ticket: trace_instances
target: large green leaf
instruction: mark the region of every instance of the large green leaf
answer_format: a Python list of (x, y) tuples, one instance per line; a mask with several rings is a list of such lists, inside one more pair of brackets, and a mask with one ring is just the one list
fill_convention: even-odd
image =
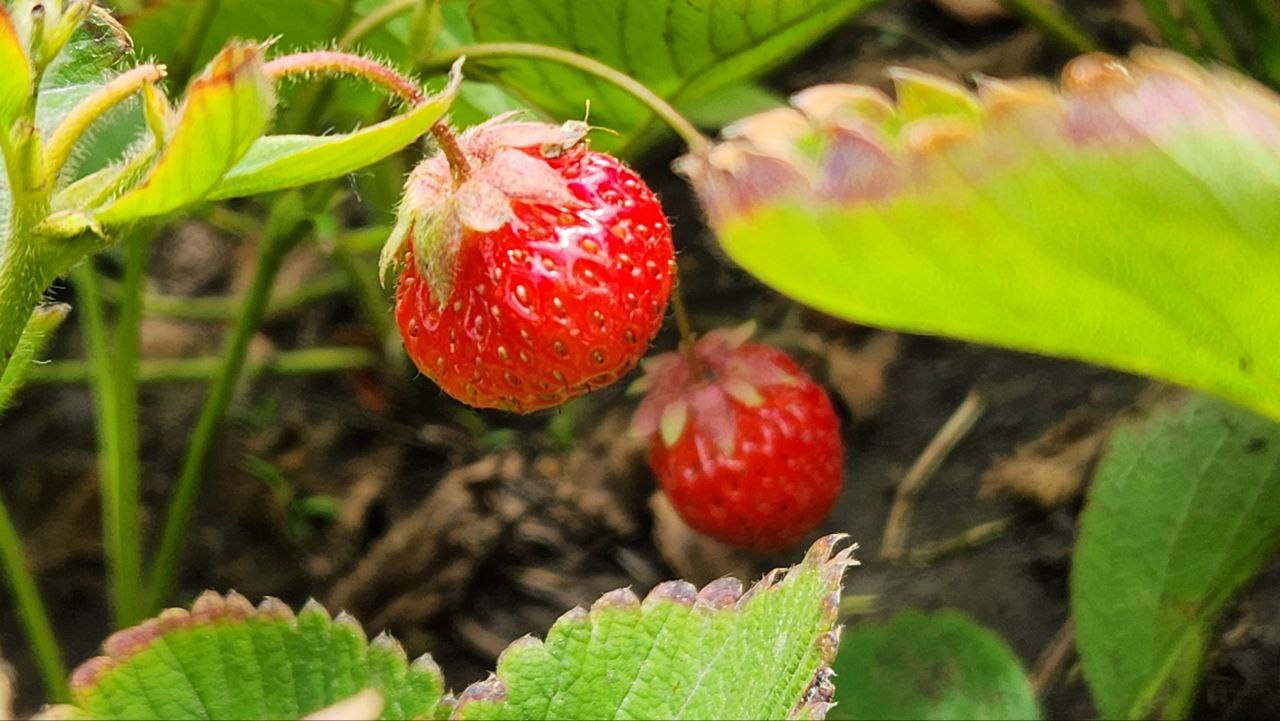
[(1209, 397), (1195, 396), (1176, 408), (1158, 408), (1148, 419), (1118, 428), (1098, 469), (1082, 520), (1074, 561), (1071, 588), (1077, 642), (1086, 676), (1104, 718), (1184, 717), (1188, 712), (1217, 617), (1236, 592), (1280, 546), (1280, 425)]
[(193, 82), (173, 123), (174, 128), (156, 162), (139, 184), (97, 212), (97, 220), (103, 224), (121, 223), (167, 213), (205, 198), (218, 184), (220, 180), (246, 153), (267, 127), (273, 112), (273, 91), (262, 67), (261, 49), (257, 45), (234, 43), (223, 50)]
[(821, 310), (859, 322), (1080, 359), (1204, 389), (1280, 419), (1280, 202), (1280, 102), (1273, 93), (1225, 71), (1210, 73), (1171, 53), (1148, 51), (1126, 63), (1087, 55), (1069, 66), (1063, 93), (1036, 82), (984, 83), (979, 99), (943, 81), (909, 73), (898, 73), (899, 106), (866, 88), (826, 87), (796, 97), (798, 108), (749, 119), (737, 128), (737, 137), (702, 157), (685, 160), (727, 254), (768, 284)]
[(345, 134), (316, 136), (306, 135), (275, 135), (259, 138), (240, 161), (222, 180), (208, 198), (216, 199), (256, 194), (284, 188), (292, 188), (325, 179), (341, 176), (381, 160), (408, 145), (424, 133), (446, 112), (457, 93), (458, 77), (444, 91), (422, 102), (398, 116), (363, 129)]
[[(219, 0), (217, 11), (202, 38), (201, 47), (195, 50), (194, 59), (197, 64), (207, 63), (225, 43), (238, 38), (276, 38), (272, 52), (279, 54), (312, 48), (331, 42), (347, 0)], [(193, 13), (203, 0), (163, 0), (147, 3), (145, 9), (124, 19), (140, 54), (156, 57), (157, 62), (171, 63), (181, 55), (192, 51), (182, 46), (188, 38), (187, 27)], [(364, 42), (364, 47), (371, 52), (389, 56), (403, 45), (385, 29), (374, 31)], [(383, 0), (364, 0), (356, 4), (364, 8), (382, 4)]]
[(368, 642), (361, 626), (345, 614), (333, 619), (314, 602), (296, 614), (274, 598), (255, 607), (236, 593), (223, 597), (209, 592), (197, 600), (190, 611), (175, 608), (139, 626), (115, 633), (104, 645), (105, 655), (85, 663), (72, 675), (73, 706), (55, 708), (58, 717), (109, 719), (297, 719), (347, 699), (367, 688), (377, 689), (384, 701), (381, 719), (431, 718), (439, 707), (444, 693), (442, 673), (426, 655), (411, 663), (398, 643), (384, 634)]
[(882, 625), (860, 625), (845, 634), (834, 666), (838, 687), (831, 719), (1039, 719), (1039, 711), (1032, 687), (1020, 663), (1002, 639), (959, 612), (948, 611), (930, 614), (907, 610)]
[[(562, 47), (597, 59), (634, 77), (681, 109), (736, 81), (755, 76), (809, 47), (814, 41), (875, 0), (611, 0), (591, 3), (574, 0), (473, 0), (471, 15), (478, 42), (520, 41)], [(626, 93), (579, 71), (540, 61), (503, 62), (503, 80), (518, 89), (521, 95), (556, 117), (581, 117), (589, 100), (592, 122), (621, 132), (622, 140), (599, 139), (602, 144), (642, 142), (655, 121), (652, 113)]]
[(773, 571), (744, 594), (740, 581), (721, 578), (700, 591), (684, 581), (659, 584), (642, 603), (627, 589), (606, 594), (587, 611), (575, 608), (550, 629), (545, 644), (528, 636), (513, 643), (499, 659), (496, 676), (472, 685), (455, 700), (444, 696), (441, 672), (427, 656), (409, 664), (400, 646), (384, 634), (368, 644), (361, 626), (344, 614), (332, 620), (318, 604), (310, 603), (297, 616), (273, 598), (254, 608), (242, 596), (205, 593), (189, 611), (174, 608), (141, 625), (114, 634), (104, 645), (105, 655), (86, 662), (72, 674), (73, 705), (53, 708), (52, 717), (123, 719), (173, 719), (300, 718), (373, 688), (385, 700), (382, 718), (510, 718), (821, 718), (833, 693), (828, 665), (836, 653), (838, 631), (835, 627), (844, 572), (852, 564), (852, 547), (836, 552), (841, 536), (828, 536), (815, 543), (797, 567)]
[(836, 649), (835, 625), (843, 570), (851, 563), (848, 550), (832, 555), (835, 536), (816, 543), (801, 563), (784, 574), (776, 571), (743, 595), (739, 583), (728, 578), (708, 585), (700, 592), (684, 581), (658, 585), (642, 603), (628, 589), (605, 595), (588, 612), (577, 608), (556, 621), (543, 642), (529, 636), (512, 644), (500, 657), (495, 677), (472, 685), (459, 697), (455, 715), (467, 719), (600, 719), (623, 718), (674, 719), (690, 718), (769, 719), (821, 716), (829, 699), (827, 666)]

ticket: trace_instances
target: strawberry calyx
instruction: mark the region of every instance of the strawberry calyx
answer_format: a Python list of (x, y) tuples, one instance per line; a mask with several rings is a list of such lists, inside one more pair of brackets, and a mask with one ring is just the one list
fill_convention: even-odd
[(443, 151), (422, 161), (409, 176), (393, 232), (382, 251), (379, 271), (384, 284), (397, 273), (403, 262), (413, 261), (436, 302), (443, 306), (452, 294), (458, 254), (466, 232), (485, 233), (499, 230), (515, 218), (514, 203), (544, 205), (572, 211), (586, 205), (572, 193), (568, 183), (547, 161), (574, 152), (583, 152), (590, 125), (576, 120), (559, 125), (514, 120), (518, 113), (507, 113), (466, 130), (454, 138), (455, 165)]
[(674, 446), (691, 427), (706, 434), (727, 455), (732, 455), (735, 445), (736, 407), (759, 407), (764, 401), (762, 389), (776, 385), (793, 385), (800, 379), (762, 355), (739, 352), (756, 330), (754, 320), (736, 328), (711, 330), (695, 343), (696, 368), (684, 353), (672, 352), (649, 357), (640, 363), (644, 374), (630, 386), (629, 393), (645, 393), (632, 419), (630, 431), (634, 436), (648, 438), (658, 433), (666, 447)]

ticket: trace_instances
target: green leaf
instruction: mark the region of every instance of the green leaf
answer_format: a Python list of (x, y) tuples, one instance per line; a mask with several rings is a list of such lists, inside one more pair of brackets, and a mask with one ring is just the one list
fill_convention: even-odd
[(786, 102), (785, 98), (777, 93), (754, 82), (744, 81), (719, 88), (702, 97), (685, 104), (683, 111), (690, 120), (700, 127), (721, 127), (745, 116), (784, 106)]
[(37, 126), (46, 133), (56, 126), (67, 113), (111, 76), (118, 65), (133, 56), (126, 39), (92, 13), (73, 34), (59, 55), (45, 72), (39, 91), (39, 103), (37, 107)]
[(826, 667), (835, 651), (839, 590), (851, 549), (832, 554), (838, 536), (818, 541), (799, 565), (784, 573), (776, 571), (743, 595), (740, 583), (726, 578), (699, 591), (685, 582), (662, 583), (641, 602), (627, 589), (606, 594), (587, 611), (575, 609), (553, 624), (544, 643), (529, 636), (515, 642), (500, 656), (496, 676), (470, 686), (458, 699), (455, 716), (467, 719), (725, 718), (756, 719), (821, 716), (830, 692)]
[[(346, 0), (220, 0), (218, 10), (203, 37), (203, 42), (193, 55), (197, 66), (209, 62), (222, 46), (237, 38), (276, 38), (272, 53), (283, 54), (304, 49), (311, 49), (331, 42)], [(187, 26), (193, 12), (203, 0), (166, 0), (162, 2), (147, 3), (147, 7), (125, 20), (139, 53), (163, 63), (170, 63), (191, 49), (179, 46), (187, 40)], [(402, 45), (387, 29), (381, 29), (368, 36), (362, 46), (371, 53), (391, 58)], [(370, 8), (374, 3), (363, 0), (359, 4)]]
[(1280, 547), (1280, 425), (1205, 396), (1194, 396), (1178, 407), (1157, 409), (1150, 417), (1116, 429), (1109, 450), (1099, 465), (1081, 524), (1071, 579), (1072, 611), (1083, 669), (1103, 718), (1181, 717), (1188, 714), (1217, 616), (1234, 595)]
[(270, 598), (255, 608), (241, 596), (206, 593), (188, 611), (174, 608), (141, 625), (114, 634), (104, 645), (105, 655), (86, 662), (72, 674), (73, 706), (54, 709), (58, 717), (112, 719), (241, 719), (296, 719), (343, 701), (370, 687), (383, 696), (382, 719), (433, 718), (443, 698), (443, 678), (436, 664), (426, 655), (409, 664), (400, 645), (384, 633), (369, 643), (361, 626), (345, 614), (333, 619), (318, 604), (310, 603), (296, 615), (280, 602)]
[(139, 184), (97, 213), (97, 221), (106, 224), (116, 224), (167, 213), (206, 198), (220, 180), (245, 154), (266, 128), (272, 114), (273, 96), (271, 85), (263, 72), (260, 47), (252, 44), (232, 44), (223, 50), (191, 85), (174, 122), (174, 127), (159, 158)]
[(53, 334), (70, 312), (70, 306), (61, 303), (41, 306), (35, 309), (24, 330), (17, 346), (0, 376), (0, 414), (7, 410), (13, 399), (25, 382), (32, 363), (41, 352)]
[(985, 83), (977, 121), (948, 87), (932, 92), (912, 76), (910, 114), (865, 88), (818, 88), (792, 99), (805, 112), (780, 111), (741, 122), (736, 138), (686, 163), (727, 254), (769, 285), (821, 310), (856, 322), (1080, 359), (1210, 391), (1280, 419), (1280, 313), (1273, 313), (1280, 274), (1280, 98), (1226, 71), (1210, 73), (1169, 52), (1148, 51), (1125, 63), (1084, 56), (1067, 69), (1068, 86), (1062, 94), (1038, 82)]
[(831, 719), (1034, 719), (1040, 717), (1035, 695), (1019, 661), (1002, 639), (959, 612), (949, 611), (927, 614), (909, 610), (880, 625), (860, 625), (845, 633), (833, 670), (837, 680), (836, 704), (827, 717)]
[[(478, 42), (521, 41), (565, 48), (597, 59), (636, 78), (681, 110), (723, 87), (756, 76), (795, 55), (875, 0), (615, 0), (611, 2), (582, 2), (575, 0), (474, 0), (471, 15)], [(519, 94), (556, 118), (581, 117), (589, 99), (592, 122), (619, 131), (621, 140), (600, 139), (602, 145), (629, 147), (641, 142), (656, 123), (652, 113), (626, 93), (582, 72), (541, 61), (503, 61), (503, 80), (517, 89)]]
[(223, 179), (209, 197), (215, 199), (249, 195), (298, 186), (347, 174), (383, 159), (403, 148), (423, 134), (446, 112), (457, 93), (457, 79), (443, 92), (422, 102), (400, 115), (369, 127), (346, 134), (318, 136), (300, 135), (278, 135), (259, 138), (240, 161)]

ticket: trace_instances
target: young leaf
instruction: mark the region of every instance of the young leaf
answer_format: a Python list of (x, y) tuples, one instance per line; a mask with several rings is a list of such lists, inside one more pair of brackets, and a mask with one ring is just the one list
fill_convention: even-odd
[(861, 625), (846, 633), (833, 668), (837, 682), (836, 703), (828, 717), (835, 719), (1039, 719), (1039, 711), (1033, 689), (1018, 660), (1001, 638), (959, 612), (947, 611), (931, 614), (907, 610), (882, 625)]
[(317, 136), (301, 135), (276, 135), (259, 138), (236, 166), (231, 169), (208, 197), (214, 199), (242, 196), (295, 187), (349, 173), (381, 160), (404, 147), (426, 132), (448, 109), (457, 93), (460, 76), (455, 75), (447, 88), (441, 93), (422, 102), (398, 116), (366, 128), (346, 134)]
[[(597, 59), (632, 76), (680, 109), (721, 88), (761, 73), (801, 51), (874, 0), (618, 0), (611, 2), (579, 2), (575, 0), (475, 0), (470, 11), (478, 42), (524, 41), (565, 48)], [(580, 117), (589, 99), (592, 122), (616, 130), (630, 144), (654, 127), (654, 115), (629, 95), (579, 71), (539, 61), (503, 62), (503, 80), (519, 89), (524, 96), (554, 117)], [(601, 143), (622, 143), (601, 137)]]
[(32, 363), (40, 353), (53, 333), (65, 319), (70, 310), (70, 306), (60, 303), (38, 307), (33, 313), (8, 364), (0, 375), (0, 415), (6, 410), (18, 391), (23, 386)]
[(6, 69), (0, 75), (0, 130), (7, 130), (29, 96), (31, 83), (30, 66), (27, 56), (6, 7), (0, 4), (0, 68)]
[(836, 535), (818, 541), (799, 565), (784, 573), (775, 571), (743, 595), (739, 583), (728, 578), (712, 583), (699, 592), (684, 581), (660, 584), (641, 602), (627, 589), (606, 594), (587, 611), (575, 609), (553, 624), (544, 643), (528, 636), (515, 642), (500, 657), (495, 677), (474, 684), (458, 697), (455, 716), (466, 719), (720, 718), (761, 718), (822, 717), (831, 693), (827, 666), (835, 653), (838, 632), (834, 630), (843, 572), (852, 563), (851, 548), (832, 554)]
[(173, 608), (142, 624), (116, 633), (104, 643), (105, 655), (86, 662), (71, 675), (74, 705), (54, 708), (54, 717), (111, 719), (256, 718), (297, 719), (342, 702), (371, 687), (382, 696), (382, 719), (435, 717), (443, 695), (443, 678), (436, 664), (426, 655), (411, 663), (398, 643), (384, 634), (368, 642), (361, 626), (345, 614), (333, 619), (316, 603), (307, 604), (296, 616), (283, 603), (270, 598), (256, 608), (235, 592), (225, 597), (209, 592), (199, 598), (189, 611)]
[(982, 82), (978, 98), (961, 98), (959, 86), (899, 73), (899, 106), (867, 87), (827, 86), (810, 89), (792, 99), (797, 108), (748, 118), (733, 129), (733, 139), (685, 162), (727, 254), (768, 284), (823, 311), (859, 322), (1080, 359), (1208, 390), (1280, 419), (1280, 313), (1273, 312), (1280, 273), (1280, 100), (1271, 92), (1227, 71), (1207, 71), (1168, 51), (1144, 51), (1127, 61), (1085, 55), (1066, 68), (1062, 93), (1038, 81)]
[(156, 163), (138, 185), (98, 212), (97, 219), (102, 224), (116, 224), (167, 213), (205, 198), (218, 182), (245, 154), (266, 128), (272, 113), (274, 96), (271, 86), (262, 69), (261, 49), (255, 44), (233, 43), (225, 48), (192, 83), (174, 122), (174, 129)]
[(1194, 396), (1177, 408), (1157, 408), (1149, 418), (1116, 429), (1108, 452), (1100, 462), (1082, 520), (1071, 579), (1072, 613), (1084, 672), (1103, 718), (1176, 718), (1188, 714), (1217, 617), (1236, 592), (1280, 546), (1280, 425), (1205, 396)]

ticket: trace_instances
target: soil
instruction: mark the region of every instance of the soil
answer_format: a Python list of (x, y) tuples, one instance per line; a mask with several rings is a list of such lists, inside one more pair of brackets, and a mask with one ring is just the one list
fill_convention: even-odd
[[(639, 446), (624, 433), (630, 402), (615, 385), (561, 411), (526, 417), (462, 411), (394, 355), (378, 369), (316, 378), (265, 378), (244, 384), (212, 458), (198, 517), (191, 527), (179, 602), (206, 588), (280, 597), (296, 607), (310, 597), (352, 612), (373, 633), (387, 627), (414, 653), (432, 652), (455, 690), (484, 676), (505, 644), (526, 633), (542, 634), (561, 612), (623, 585), (642, 592), (677, 574), (702, 583), (725, 572), (754, 576), (795, 556), (751, 557), (702, 540), (680, 526), (653, 496), (654, 487)], [(799, 308), (729, 265), (714, 247), (684, 182), (665, 170), (678, 149), (664, 146), (640, 163), (672, 215), (695, 322), (703, 329), (756, 318), (766, 340), (790, 348), (842, 400), (848, 469), (844, 495), (820, 532), (844, 531), (860, 544), (861, 566), (849, 572), (845, 594), (875, 599), (849, 605), (848, 625), (881, 620), (904, 608), (959, 608), (999, 633), (1028, 667), (1043, 675), (1047, 717), (1096, 716), (1072, 653), (1048, 668), (1039, 661), (1067, 621), (1070, 559), (1080, 502), (1077, 488), (1048, 510), (1030, 501), (978, 496), (986, 472), (1076, 413), (1108, 419), (1138, 399), (1148, 381), (1086, 365), (926, 337), (890, 335), (845, 324)], [(91, 399), (86, 387), (29, 388), (0, 432), (0, 486), (19, 523), (69, 659), (89, 658), (107, 632)], [(820, 81), (882, 82), (887, 64), (907, 64), (960, 76), (976, 71), (1005, 76), (1052, 71), (1066, 55), (1013, 19), (970, 26), (923, 2), (886, 2), (769, 79), (783, 93)], [(1280, 613), (1279, 565), (1265, 572), (1225, 616), (1198, 710), (1206, 717), (1232, 718), (1279, 714), (1280, 633), (1267, 623)], [(926, 565), (880, 561), (879, 552), (897, 483), (971, 389), (982, 395), (986, 409), (918, 495), (906, 529), (908, 550), (955, 537), (986, 522), (1005, 519), (1005, 530), (988, 541), (937, 557)], [(153, 288), (175, 294), (223, 293), (241, 284), (254, 258), (251, 247), (200, 222), (177, 227), (158, 244), (151, 276)], [(151, 540), (204, 390), (200, 385), (154, 385), (143, 390), (144, 532)], [(339, 343), (375, 344), (353, 301), (336, 297), (272, 319), (263, 329), (255, 351)], [(145, 329), (149, 357), (217, 352), (220, 326), (151, 319)], [(1144, 36), (1128, 3), (1067, 2), (1118, 51)], [(13, 613), (0, 613), (0, 646), (18, 674), (18, 711), (33, 711), (42, 694)], [(293, 257), (284, 284), (315, 274), (325, 262), (313, 248)], [(60, 334), (54, 357), (77, 357), (82, 346), (74, 326)], [(273, 467), (286, 482), (275, 489), (265, 481)], [(657, 346), (674, 346), (668, 331)]]

